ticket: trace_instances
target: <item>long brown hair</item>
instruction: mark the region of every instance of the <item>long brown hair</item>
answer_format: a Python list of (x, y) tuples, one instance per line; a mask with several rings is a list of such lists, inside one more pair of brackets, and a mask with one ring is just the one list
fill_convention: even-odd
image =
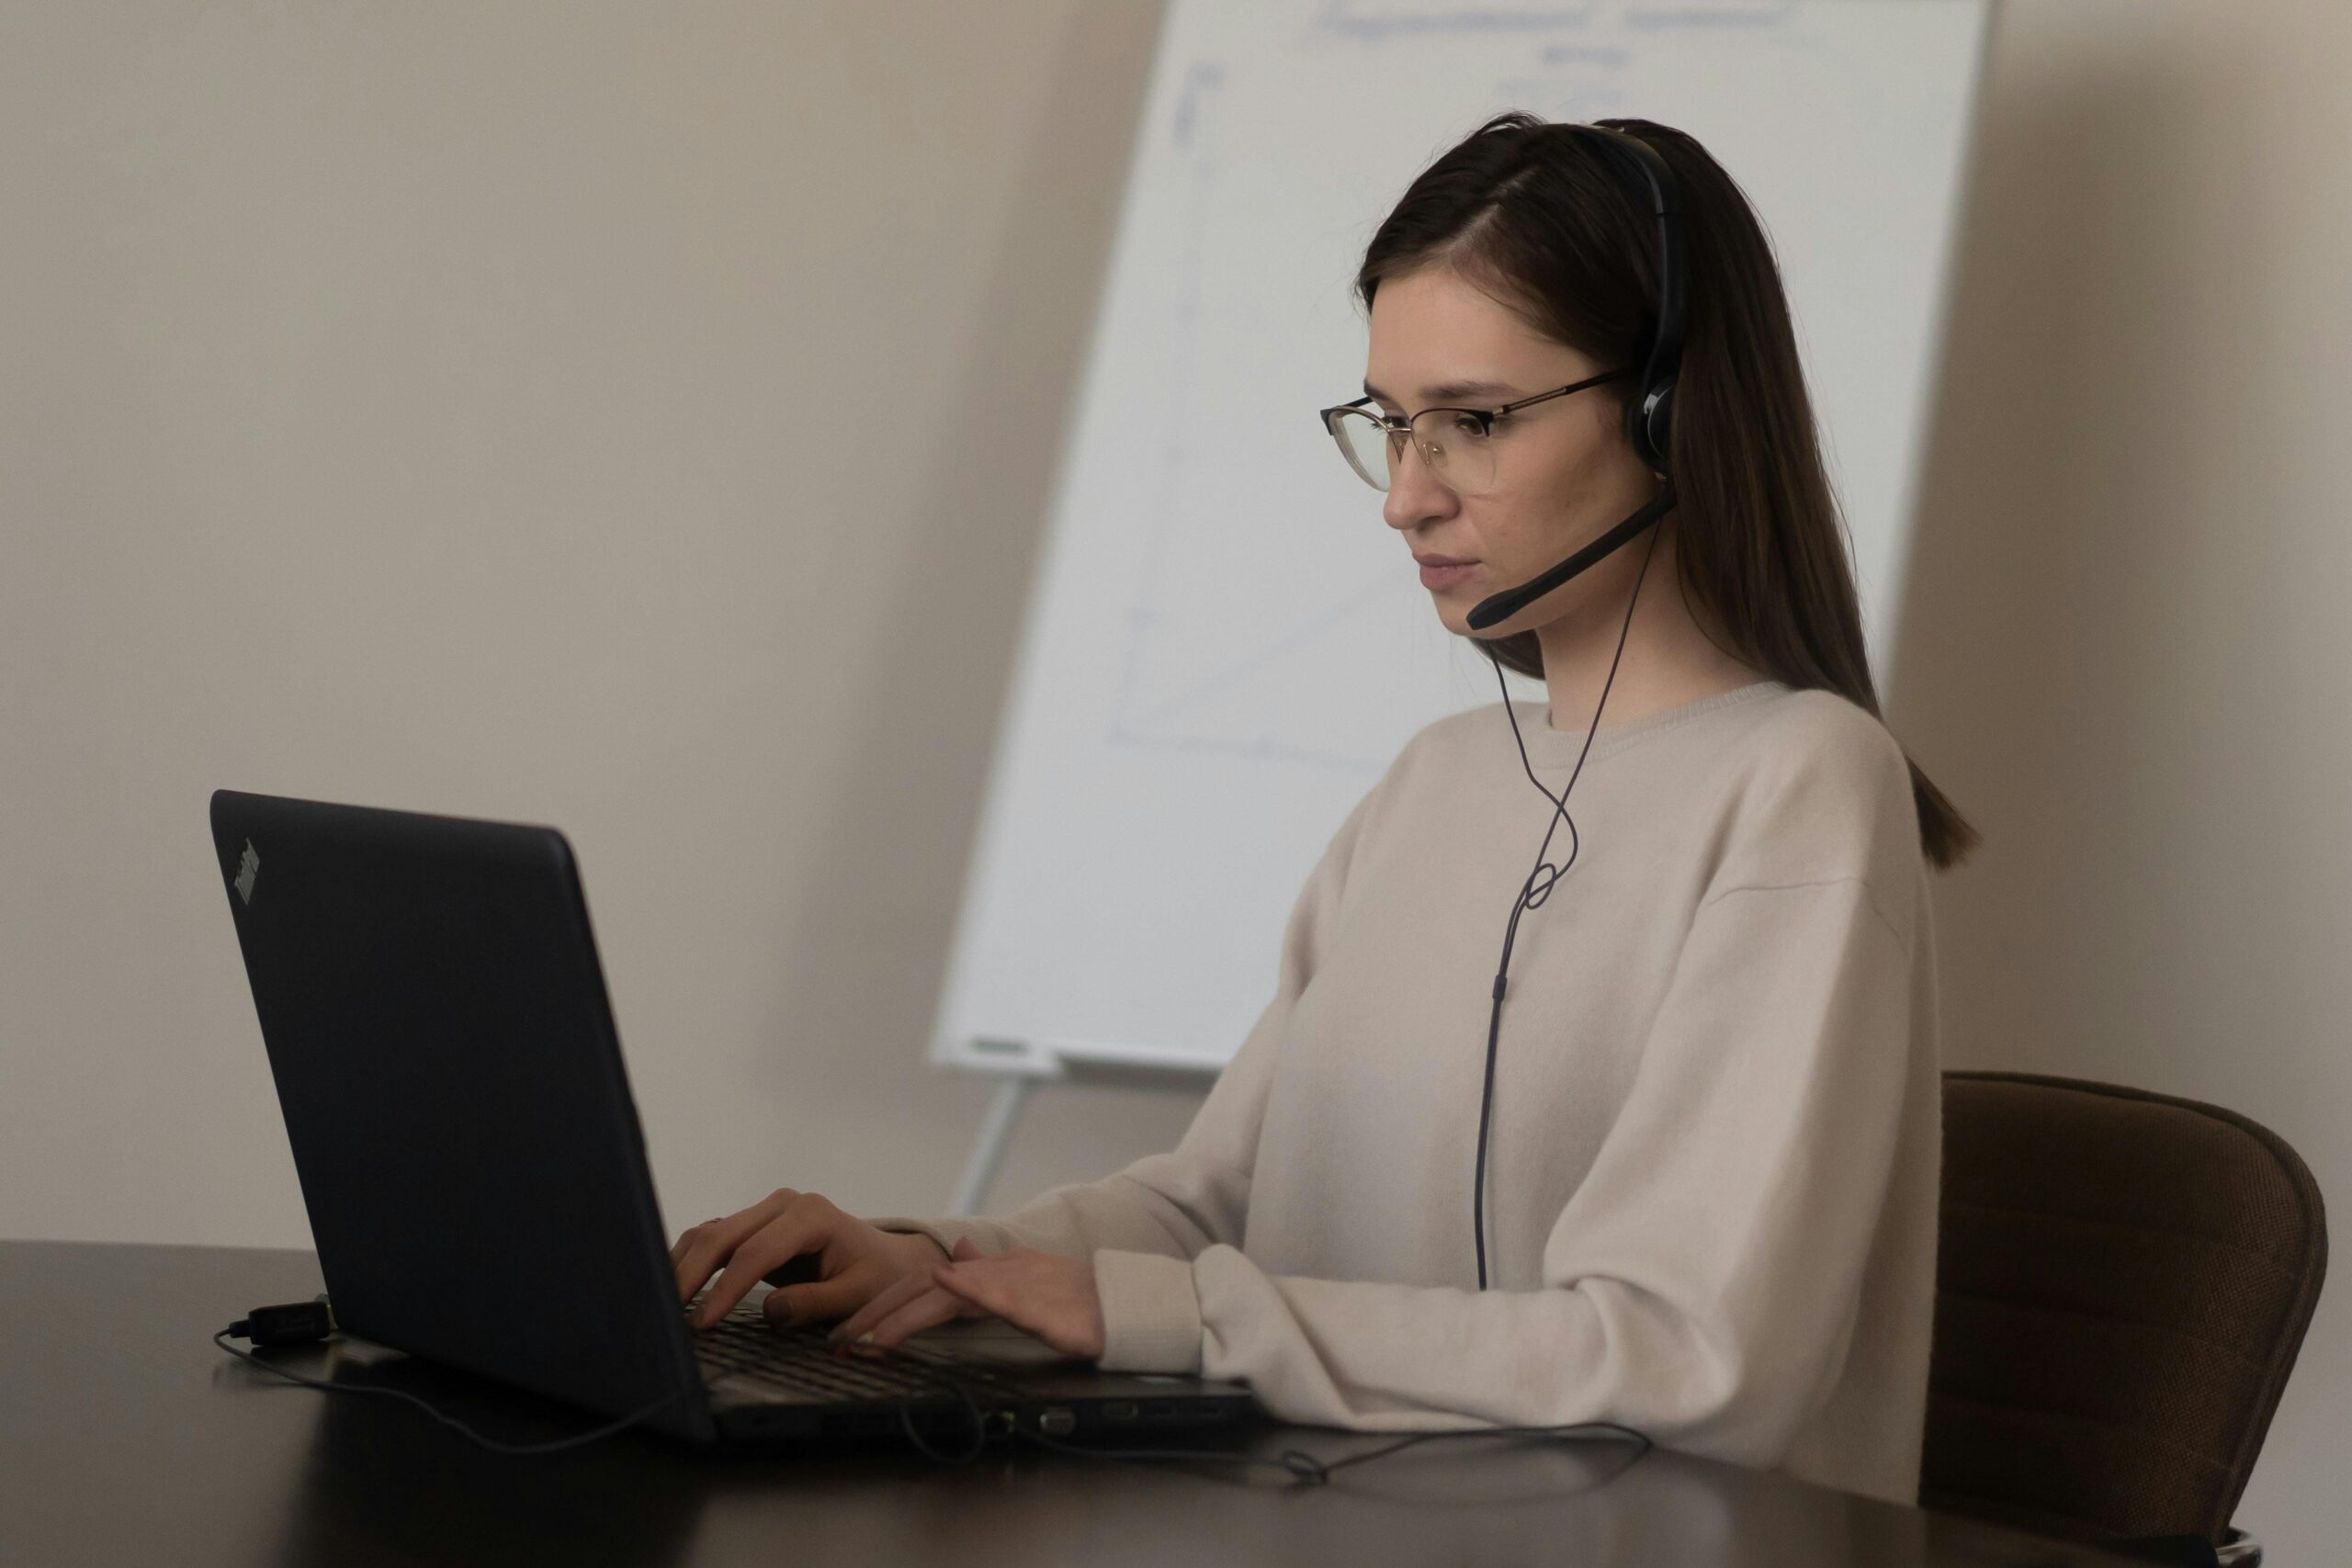
[[(1883, 721), (1868, 663), (1843, 521), (1826, 473), (1777, 263), (1744, 191), (1689, 134), (1644, 119), (1610, 119), (1597, 123), (1642, 139), (1663, 157), (1681, 187), (1688, 262), (1686, 336), (1674, 395), (1670, 446), (1679, 592), (1703, 634), (1735, 658), (1794, 689), (1831, 689)], [(1491, 294), (1537, 331), (1606, 365), (1634, 364), (1657, 299), (1657, 224), (1627, 176), (1583, 135), (1522, 110), (1496, 115), (1443, 154), (1415, 180), (1370, 243), (1355, 287), (1367, 313), (1381, 280), (1442, 264)], [(1939, 870), (1961, 861), (1982, 837), (1906, 755), (1924, 854)], [(1474, 641), (1487, 657), (1513, 671), (1541, 679), (1544, 662), (1535, 633)], [(1618, 382), (1600, 390), (1623, 406)]]

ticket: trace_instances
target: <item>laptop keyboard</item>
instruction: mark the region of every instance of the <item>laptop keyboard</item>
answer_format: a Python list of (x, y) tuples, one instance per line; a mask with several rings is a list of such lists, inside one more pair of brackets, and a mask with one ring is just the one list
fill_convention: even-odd
[(1000, 1392), (999, 1381), (983, 1368), (957, 1364), (952, 1381), (934, 1371), (927, 1357), (899, 1349), (836, 1356), (823, 1328), (813, 1325), (773, 1326), (752, 1307), (740, 1306), (709, 1328), (692, 1331), (695, 1352), (707, 1382), (727, 1377), (743, 1379), (785, 1392), (845, 1402), (901, 1401), (910, 1397), (932, 1399), (954, 1396), (956, 1382), (982, 1391)]

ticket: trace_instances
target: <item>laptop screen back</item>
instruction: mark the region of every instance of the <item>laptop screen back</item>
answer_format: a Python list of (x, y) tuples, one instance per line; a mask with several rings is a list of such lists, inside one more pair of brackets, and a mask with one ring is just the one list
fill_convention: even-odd
[[(616, 1416), (697, 1381), (573, 856), (557, 830), (220, 791), (211, 798), (213, 837), (325, 1282), (340, 1325), (356, 1335)], [(698, 1395), (685, 1395), (648, 1423), (686, 1437), (707, 1438), (711, 1420)]]

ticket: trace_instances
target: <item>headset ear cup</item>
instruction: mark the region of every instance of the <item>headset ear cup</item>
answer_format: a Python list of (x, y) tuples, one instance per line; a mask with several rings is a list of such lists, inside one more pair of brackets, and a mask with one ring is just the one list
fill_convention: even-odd
[(1675, 382), (1669, 379), (1645, 397), (1640, 438), (1636, 444), (1645, 460), (1658, 472), (1668, 471), (1671, 447), (1672, 405)]
[(1624, 422), (1627, 443), (1637, 458), (1654, 469), (1657, 467), (1648, 434), (1649, 397), (1646, 389), (1637, 387), (1624, 405)]

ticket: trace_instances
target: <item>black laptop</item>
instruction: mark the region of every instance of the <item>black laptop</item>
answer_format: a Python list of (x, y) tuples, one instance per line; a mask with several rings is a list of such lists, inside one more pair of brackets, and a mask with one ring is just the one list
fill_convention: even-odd
[(1261, 1414), (1244, 1383), (1104, 1372), (996, 1319), (965, 1319), (911, 1337), (891, 1353), (836, 1359), (818, 1325), (770, 1327), (752, 1297), (710, 1330), (694, 1331), (680, 1303), (574, 857), (557, 829), (221, 791), (211, 795), (211, 830), (332, 1309), (344, 1332), (556, 1398), (612, 1418), (655, 1406), (643, 1424), (684, 1439), (1008, 1436), (1017, 1427), (1066, 1440), (1163, 1437)]

